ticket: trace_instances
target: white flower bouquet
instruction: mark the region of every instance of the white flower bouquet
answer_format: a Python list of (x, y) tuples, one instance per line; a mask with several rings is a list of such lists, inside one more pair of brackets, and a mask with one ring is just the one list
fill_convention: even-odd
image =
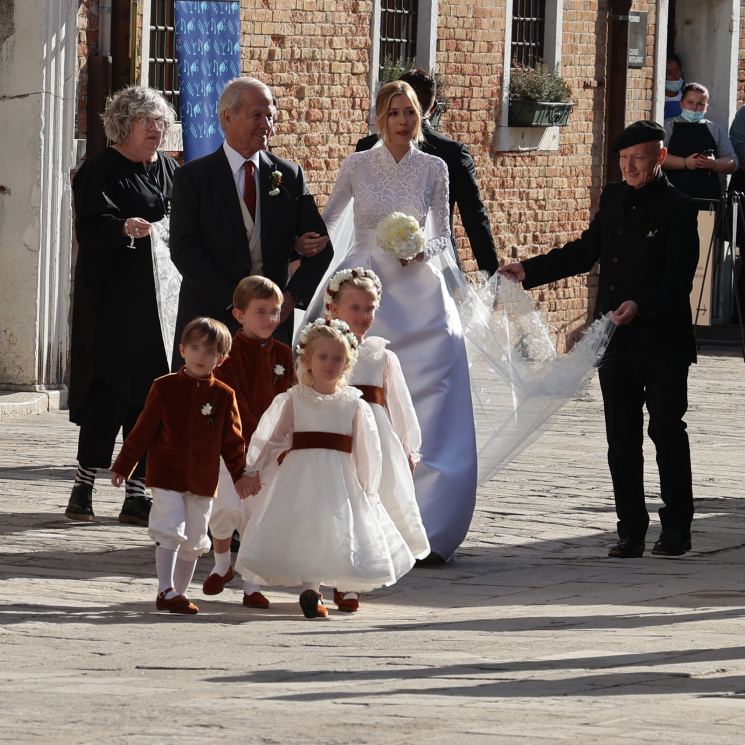
[(394, 212), (382, 220), (378, 225), (376, 232), (378, 243), (383, 250), (403, 262), (408, 262), (424, 250), (425, 242), (424, 233), (415, 217), (400, 212)]

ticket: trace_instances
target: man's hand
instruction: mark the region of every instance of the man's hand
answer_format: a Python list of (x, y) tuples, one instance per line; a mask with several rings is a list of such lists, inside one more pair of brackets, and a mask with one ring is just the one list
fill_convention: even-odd
[(514, 262), (503, 266), (498, 269), (497, 273), (513, 281), (522, 282), (525, 280), (526, 276), (522, 263), (518, 262)]
[(319, 234), (315, 232), (307, 232), (296, 238), (295, 247), (296, 252), (307, 257), (313, 256), (321, 252), (325, 247), (329, 240), (329, 236)]
[(625, 325), (629, 323), (638, 316), (639, 312), (638, 306), (636, 302), (631, 300), (627, 300), (620, 304), (616, 310), (612, 312), (611, 318), (616, 325)]
[(111, 483), (116, 487), (120, 487), (124, 484), (126, 477), (123, 475), (118, 473), (112, 472), (111, 477)]
[(294, 310), (295, 306), (295, 299), (291, 292), (286, 291), (282, 294), (284, 298), (280, 313), (280, 323), (283, 323), (291, 314)]

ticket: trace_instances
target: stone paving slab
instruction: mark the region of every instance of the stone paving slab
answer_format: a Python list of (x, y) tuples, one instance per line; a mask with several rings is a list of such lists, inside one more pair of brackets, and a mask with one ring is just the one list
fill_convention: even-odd
[[(469, 538), (453, 563), (442, 569), (414, 570), (396, 586), (366, 596), (359, 615), (333, 613), (328, 621), (304, 621), (293, 593), (271, 590), (269, 611), (245, 610), (237, 582), (216, 598), (203, 599), (199, 588), (212, 560), (200, 561), (193, 593), (203, 612), (190, 618), (155, 613), (153, 551), (144, 531), (115, 522), (121, 495), (102, 478), (95, 496), (96, 524), (77, 524), (63, 518), (74, 461), (76, 430), (61, 411), (0, 421), (0, 660), (0, 743), (200, 744), (225, 741), (285, 745), (313, 742), (371, 745), (534, 744), (742, 743), (745, 726), (745, 508), (743, 500), (745, 365), (735, 356), (707, 354), (692, 368), (689, 418), (697, 512), (692, 553), (679, 559), (608, 560), (605, 556), (614, 525), (598, 384), (555, 416), (547, 432), (479, 493), (478, 508)], [(659, 507), (653, 450), (647, 452), (650, 511)], [(658, 536), (655, 515), (647, 546)]]

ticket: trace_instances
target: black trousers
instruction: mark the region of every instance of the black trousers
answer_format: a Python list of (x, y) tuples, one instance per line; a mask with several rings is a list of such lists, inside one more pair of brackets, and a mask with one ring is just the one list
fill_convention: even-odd
[(662, 359), (651, 362), (632, 360), (620, 355), (601, 365), (599, 375), (603, 398), (608, 446), (608, 459), (613, 485), (619, 537), (642, 540), (650, 523), (646, 507), (643, 480), (643, 408), (646, 403), (649, 419), (648, 433), (655, 445), (663, 506), (659, 511), (663, 536), (674, 542), (688, 540), (694, 512), (689, 442), (683, 417), (687, 409), (687, 378), (689, 366), (687, 362), (672, 362)]
[[(77, 458), (79, 464), (85, 467), (107, 469), (111, 467), (117, 436), (121, 428), (125, 439), (133, 427), (142, 410), (142, 406), (133, 406), (124, 401), (100, 379), (93, 382), (86, 400), (80, 424)], [(138, 464), (131, 478), (144, 478), (146, 461), (144, 457)]]

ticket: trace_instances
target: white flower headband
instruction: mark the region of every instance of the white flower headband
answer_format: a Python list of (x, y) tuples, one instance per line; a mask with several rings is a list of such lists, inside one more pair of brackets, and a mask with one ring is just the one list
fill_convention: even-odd
[(328, 283), (324, 296), (324, 313), (329, 314), (331, 305), (334, 301), (337, 294), (344, 283), (350, 280), (358, 278), (366, 278), (372, 281), (374, 285), (379, 299), (382, 292), (382, 284), (380, 279), (376, 273), (369, 269), (362, 267), (356, 267), (354, 268), (341, 270), (335, 273)]
[(298, 356), (302, 355), (308, 342), (310, 334), (314, 329), (325, 327), (330, 327), (336, 329), (346, 340), (355, 356), (359, 345), (359, 340), (351, 331), (349, 327), (344, 321), (337, 319), (331, 319), (319, 318), (304, 327), (300, 333), (297, 346), (295, 351)]

